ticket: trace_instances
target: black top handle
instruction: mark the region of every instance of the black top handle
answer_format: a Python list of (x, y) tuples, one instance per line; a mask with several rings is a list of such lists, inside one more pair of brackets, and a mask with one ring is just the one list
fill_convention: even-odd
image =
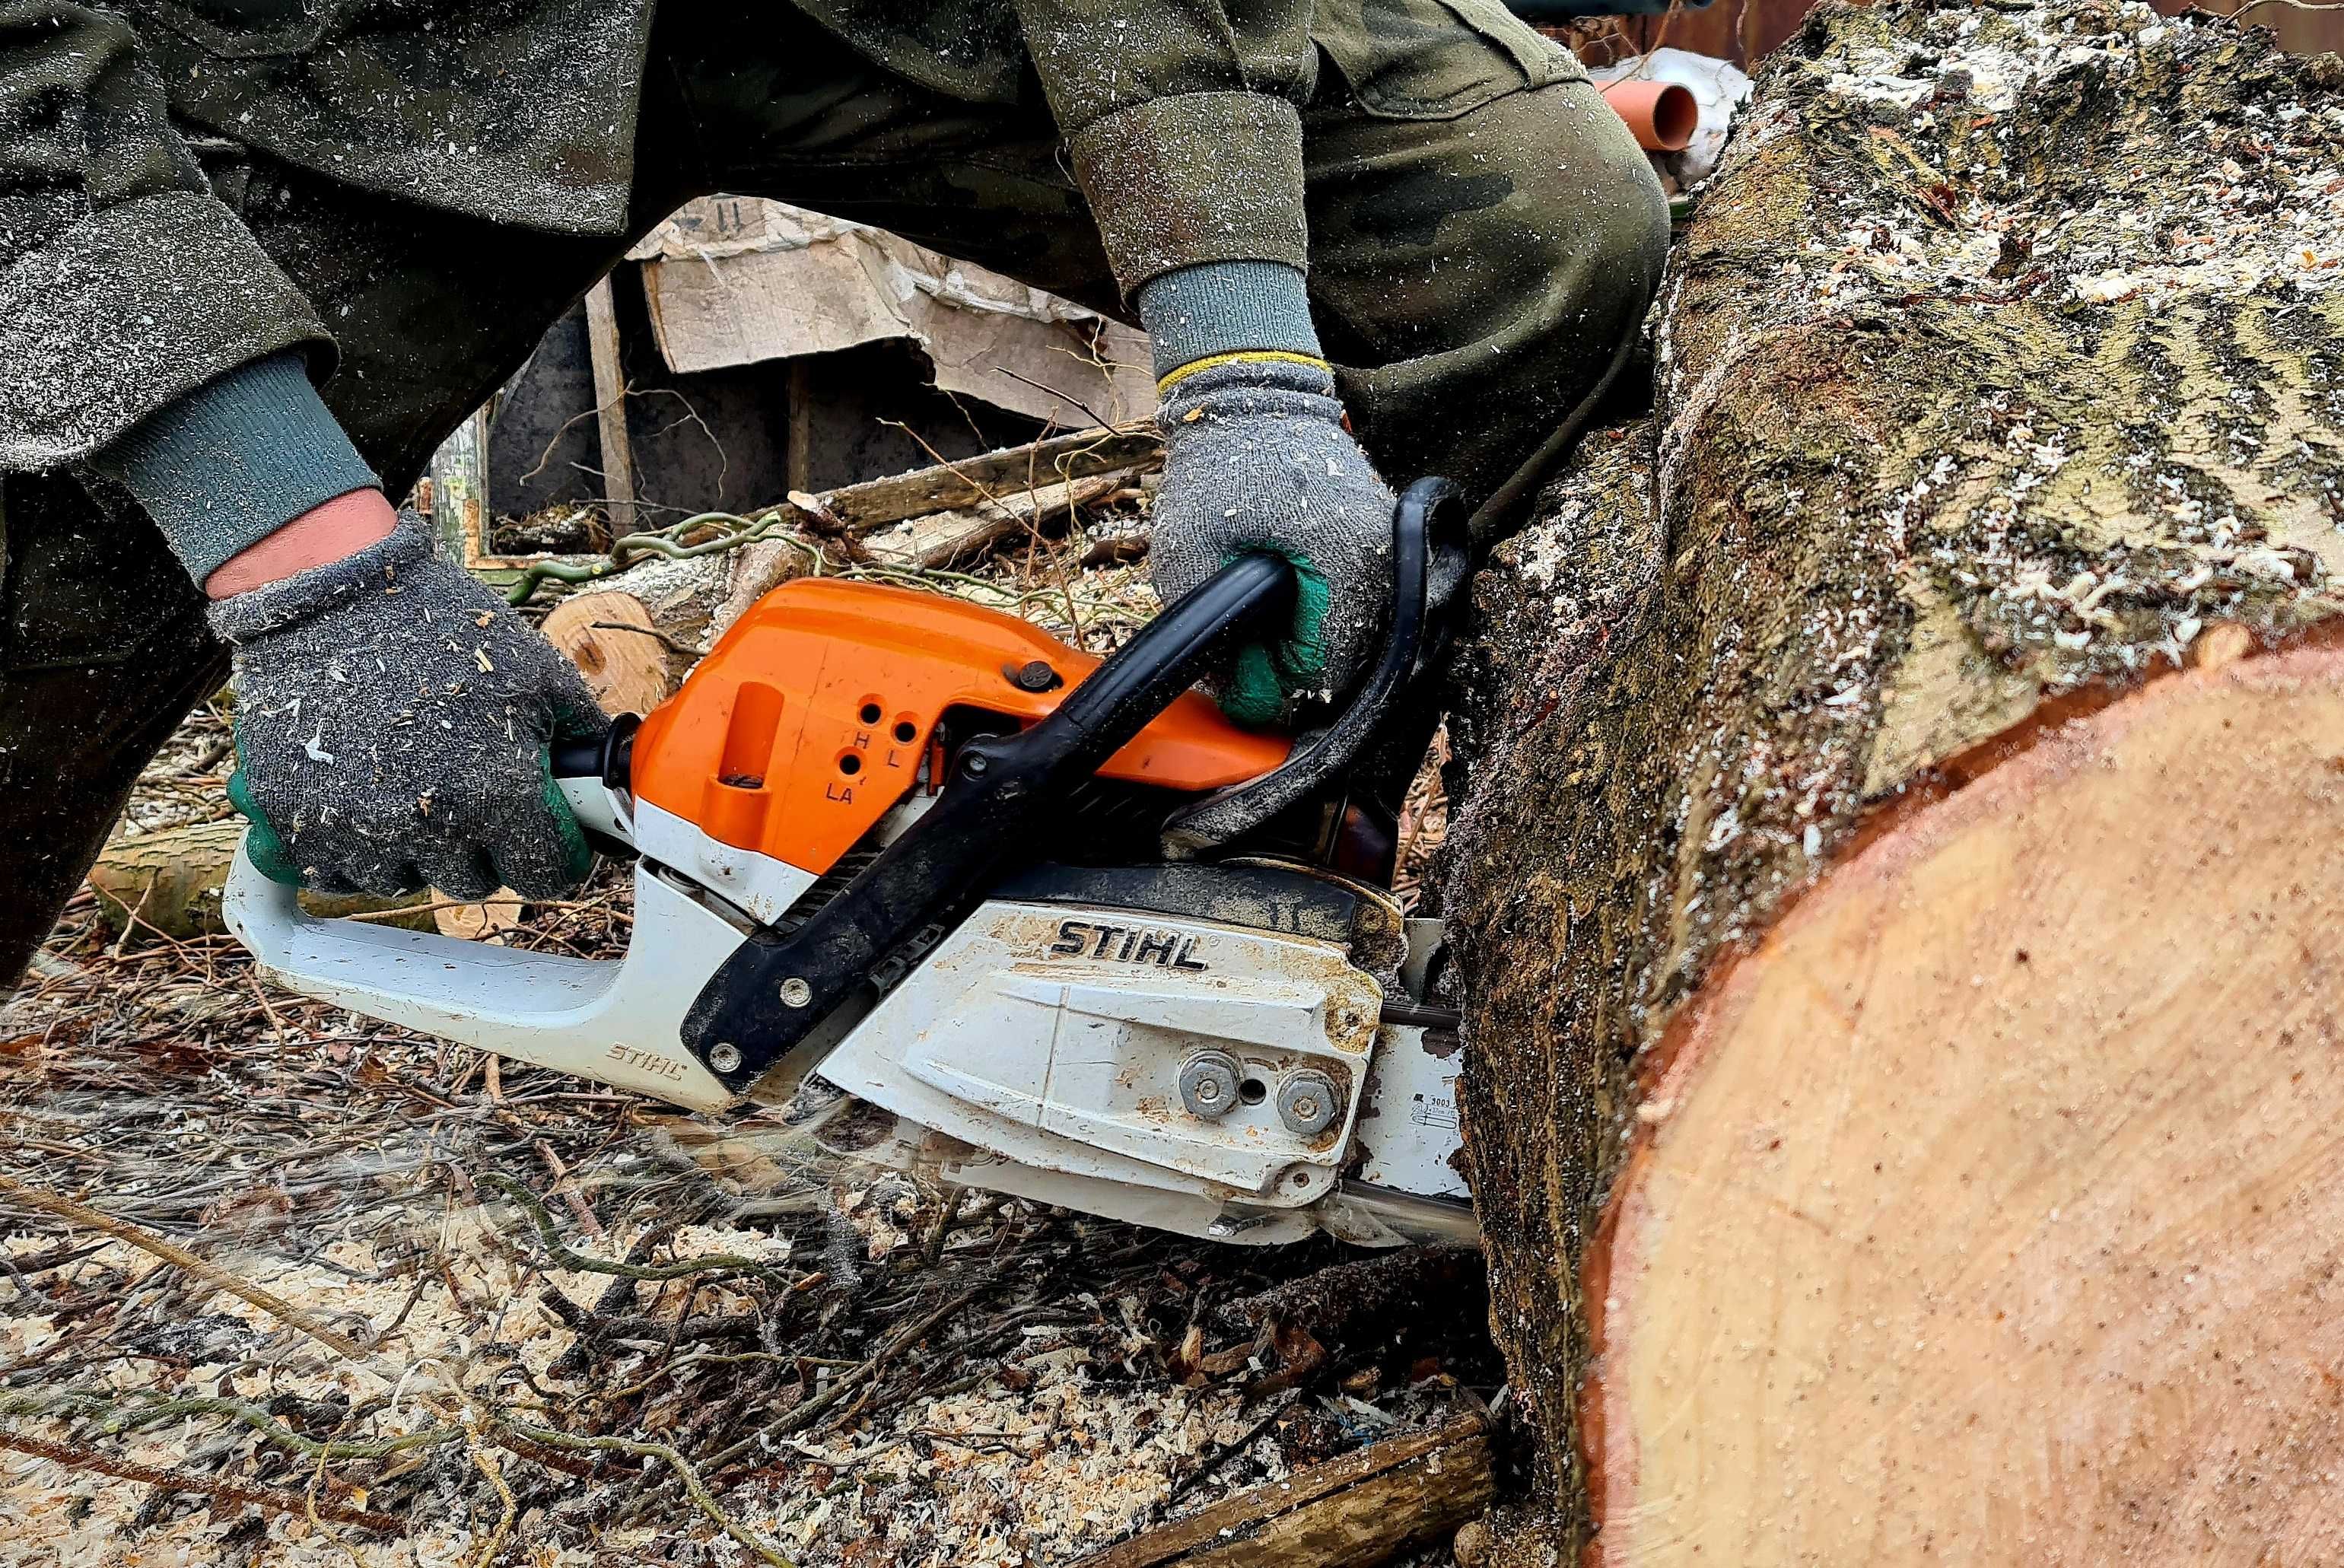
[(1110, 755), (1132, 740), (1227, 651), (1276, 633), (1291, 617), (1297, 582), (1290, 563), (1264, 552), (1241, 557), (1167, 608), (1071, 691), (1053, 712), (1022, 733), (977, 738), (962, 747), (935, 803), (850, 884), (790, 934), (763, 928), (744, 940), (700, 992), (682, 1024), (682, 1044), (736, 1094), (779, 1067), (811, 1072), (829, 1042), (816, 1027), (857, 992), (884, 959), (1017, 862), (1042, 858), (1049, 819)]

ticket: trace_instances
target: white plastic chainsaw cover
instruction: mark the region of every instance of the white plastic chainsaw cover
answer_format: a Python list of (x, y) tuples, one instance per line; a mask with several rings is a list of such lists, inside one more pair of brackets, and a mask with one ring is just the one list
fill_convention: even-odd
[[(1380, 989), (1332, 943), (1227, 925), (1083, 905), (994, 901), (982, 905), (865, 1017), (820, 1070), (831, 1084), (917, 1123), (1028, 1167), (1267, 1208), (1298, 1209), (1331, 1190), (1349, 1144), (1381, 1001)], [(1219, 1118), (1198, 1117), (1183, 1105), (1177, 1080), (1183, 1061), (1206, 1047), (1230, 1052), (1240, 1063), (1239, 1101)], [(1294, 1072), (1323, 1072), (1337, 1084), (1340, 1110), (1334, 1124), (1311, 1136), (1289, 1130), (1278, 1109), (1279, 1086)]]

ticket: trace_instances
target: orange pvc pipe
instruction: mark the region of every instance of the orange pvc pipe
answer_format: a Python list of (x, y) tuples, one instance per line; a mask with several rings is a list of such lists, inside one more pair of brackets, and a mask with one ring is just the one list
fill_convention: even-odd
[(1601, 90), (1608, 105), (1625, 121), (1641, 146), (1649, 151), (1673, 152), (1688, 147), (1699, 125), (1699, 106), (1691, 91), (1680, 84), (1630, 78), (1602, 86)]

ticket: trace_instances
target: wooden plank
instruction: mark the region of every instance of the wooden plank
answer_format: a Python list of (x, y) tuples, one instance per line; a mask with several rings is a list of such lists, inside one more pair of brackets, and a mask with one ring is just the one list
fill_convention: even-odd
[(432, 526), (444, 554), (470, 567), (486, 556), (488, 411), (484, 405), (466, 417), (436, 450), (429, 466)]
[(798, 358), (790, 363), (787, 383), (785, 477), (791, 490), (812, 490), (813, 381), (804, 358)]
[(634, 531), (636, 501), (631, 444), (627, 430), (624, 381), (611, 280), (606, 275), (589, 290), (585, 299), (590, 354), (596, 399), (605, 511), (613, 537)]
[(1392, 1438), (1258, 1487), (1079, 1560), (1073, 1568), (1370, 1568), (1450, 1533), (1485, 1512), (1493, 1496), (1491, 1446), (1482, 1420), (1466, 1416), (1431, 1430)]

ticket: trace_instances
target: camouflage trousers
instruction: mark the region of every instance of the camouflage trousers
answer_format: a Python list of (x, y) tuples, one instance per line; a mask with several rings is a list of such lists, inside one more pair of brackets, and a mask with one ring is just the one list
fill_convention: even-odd
[[(212, 137), (197, 143), (215, 187), (318, 308), (342, 352), (326, 400), (395, 495), (404, 493), (448, 432), (520, 365), (548, 329), (652, 225), (690, 197), (720, 192), (772, 197), (879, 228), (1128, 319), (1046, 109), (969, 105), (899, 78), (779, 6), (754, 20), (702, 0), (661, 8), (638, 133), (632, 235), (588, 238), (501, 227), (339, 183)], [(1391, 480), (1443, 471), (1500, 519), (1583, 423), (1624, 361), (1657, 280), (1668, 231), (1662, 191), (1626, 131), (1584, 81), (1533, 86), (1497, 45), (1461, 26), (1390, 44), (1374, 82), (1349, 83), (1328, 66), (1304, 123), (1313, 314), (1360, 440)], [(89, 865), (146, 759), (226, 669), (197, 593), (129, 499), (72, 473), (9, 477), (0, 493), (0, 994), (13, 982)]]

